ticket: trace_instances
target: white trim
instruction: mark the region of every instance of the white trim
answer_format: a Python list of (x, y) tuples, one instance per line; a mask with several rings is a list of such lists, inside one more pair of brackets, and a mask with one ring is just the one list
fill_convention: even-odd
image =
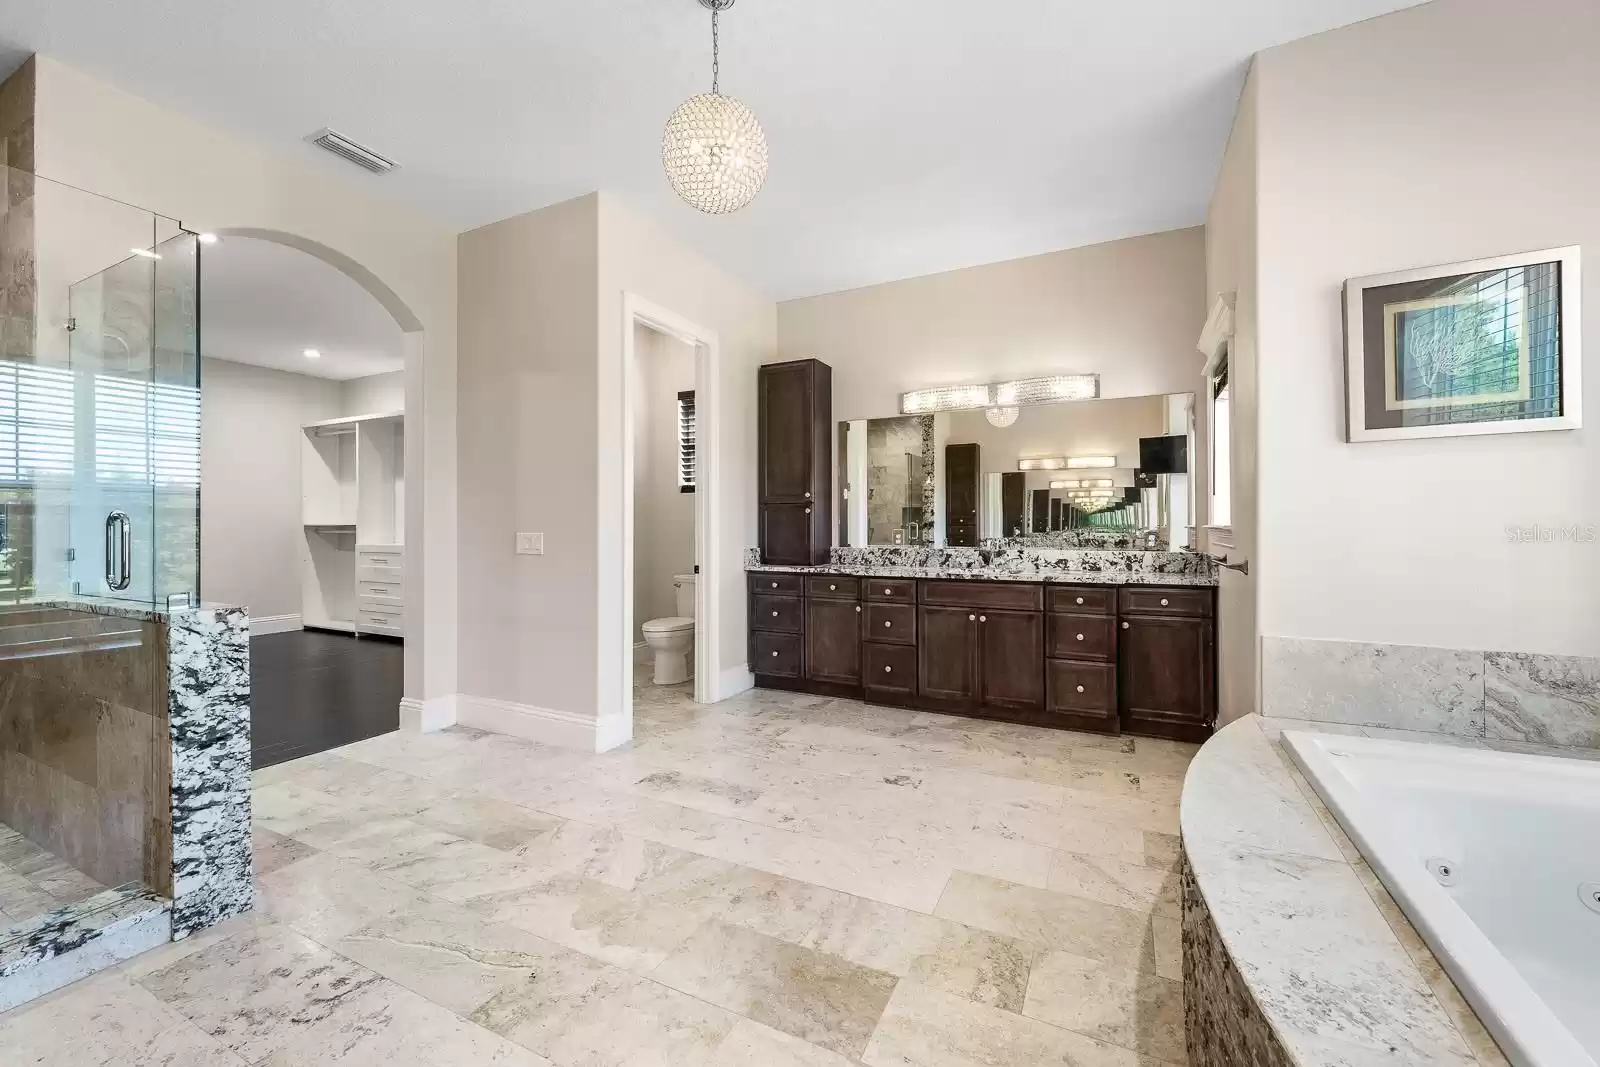
[(625, 742), (631, 734), (631, 719), (621, 721), (617, 715), (600, 720), (577, 714), (489, 698), (456, 694), (457, 721), (460, 725), (521, 738), (555, 746), (592, 752), (605, 751), (601, 744), (612, 747)]
[(1208, 381), (1214, 376), (1216, 368), (1227, 349), (1229, 341), (1234, 333), (1234, 307), (1237, 293), (1230, 292), (1219, 295), (1210, 313), (1197, 343), (1197, 348), (1206, 358), (1204, 376)]
[[(1349, 443), (1576, 429), (1581, 428), (1582, 364), (1580, 323), (1582, 294), (1580, 247), (1568, 246), (1348, 279), (1344, 288), (1344, 323), (1347, 401), (1346, 438)], [(1364, 289), (1450, 276), (1495, 271), (1551, 261), (1561, 264), (1562, 415), (1555, 418), (1366, 429), (1363, 381), (1365, 362), (1365, 340), (1361, 327)]]
[(250, 632), (252, 637), (303, 630), (303, 619), (299, 613), (273, 616), (251, 616)]
[(404, 698), (400, 703), (400, 729), (407, 732), (418, 733), (435, 732), (457, 724), (457, 697), (453, 693), (424, 701), (412, 698)]
[(713, 703), (722, 701), (754, 688), (755, 680), (746, 663), (723, 672), (717, 677)]
[[(694, 699), (699, 703), (715, 703), (713, 671), (720, 640), (721, 537), (719, 527), (719, 448), (721, 423), (720, 346), (717, 333), (627, 291), (622, 292), (621, 361), (611, 376), (620, 401), (623, 436), (619, 479), (614, 485), (600, 487), (601, 494), (614, 493), (622, 500), (621, 556), (614, 564), (620, 567), (621, 634), (601, 632), (601, 666), (606, 670), (606, 647), (630, 650), (634, 647), (633, 590), (634, 462), (632, 372), (636, 357), (633, 329), (638, 322), (695, 347), (696, 438), (696, 581)], [(599, 741), (621, 743), (632, 734), (633, 663), (631, 654), (621, 655), (621, 676), (616, 687), (620, 706), (609, 714), (602, 708), (601, 721), (608, 723), (620, 716), (626, 725), (612, 723), (600, 732)], [(599, 692), (609, 689), (602, 676)], [(602, 395), (603, 408), (614, 401)]]

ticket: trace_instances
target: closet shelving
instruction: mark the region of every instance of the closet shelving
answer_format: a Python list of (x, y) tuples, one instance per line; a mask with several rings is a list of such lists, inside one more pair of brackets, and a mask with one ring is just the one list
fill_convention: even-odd
[(302, 570), (302, 622), (310, 628), (398, 637), (403, 635), (404, 579), (404, 417), (392, 412), (331, 419), (304, 425), (302, 482), (305, 549)]

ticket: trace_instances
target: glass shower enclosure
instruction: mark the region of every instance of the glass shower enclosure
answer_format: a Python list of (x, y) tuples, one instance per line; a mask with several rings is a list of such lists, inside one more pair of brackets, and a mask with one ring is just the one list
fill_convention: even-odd
[(197, 599), (199, 566), (200, 417), (199, 292), (201, 242), (172, 219), (14, 169), (0, 168), (0, 515), (0, 995), (8, 965), (54, 926), (81, 921), (84, 910), (128, 906), (129, 893), (171, 896), (171, 746), (168, 735), (166, 633), (150, 613)]

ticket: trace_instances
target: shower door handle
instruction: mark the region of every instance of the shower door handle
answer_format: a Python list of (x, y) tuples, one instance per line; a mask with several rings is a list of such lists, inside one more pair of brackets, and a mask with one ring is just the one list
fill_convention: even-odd
[(113, 511), (107, 514), (105, 526), (105, 579), (109, 588), (116, 591), (125, 590), (131, 584), (131, 521), (126, 512)]

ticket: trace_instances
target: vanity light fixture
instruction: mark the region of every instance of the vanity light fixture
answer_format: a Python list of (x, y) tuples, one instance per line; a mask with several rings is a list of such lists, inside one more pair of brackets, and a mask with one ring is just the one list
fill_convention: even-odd
[(1095, 399), (1099, 396), (1099, 374), (1072, 374), (1028, 378), (982, 385), (941, 387), (908, 392), (901, 396), (901, 414), (911, 414), (977, 408), (1003, 408), (1026, 404)]
[(1086, 489), (1106, 489), (1113, 488), (1115, 483), (1112, 478), (1098, 479), (1059, 480), (1050, 482), (1050, 489), (1067, 489), (1071, 490)]
[(669, 119), (662, 138), (662, 162), (672, 188), (687, 203), (706, 214), (725, 214), (740, 210), (758, 194), (764, 184), (768, 167), (768, 149), (764, 132), (751, 110), (737, 99), (720, 94), (719, 14), (733, 6), (736, 0), (698, 0), (712, 13), (713, 81), (710, 93), (698, 94), (680, 104)]
[(1082, 457), (1069, 457), (1066, 464), (1068, 469), (1113, 468), (1119, 464), (1116, 456), (1084, 456)]
[[(1035, 457), (1018, 459), (1018, 471), (1044, 471), (1065, 469), (1067, 462), (1066, 457), (1053, 456), (1051, 457)], [(1068, 487), (1066, 483), (1052, 483), (1052, 488), (1063, 488)]]

